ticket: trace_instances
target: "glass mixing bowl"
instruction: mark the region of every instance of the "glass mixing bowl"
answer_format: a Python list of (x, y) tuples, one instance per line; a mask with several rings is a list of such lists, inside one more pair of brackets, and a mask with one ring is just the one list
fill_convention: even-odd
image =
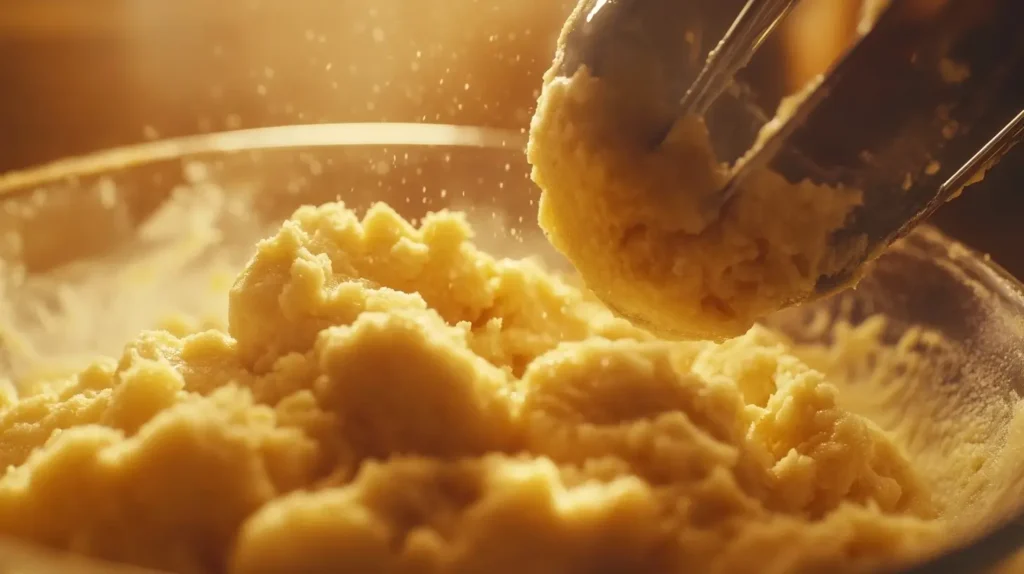
[[(540, 256), (551, 265), (569, 269), (547, 244), (535, 222), (538, 191), (530, 181), (521, 132), (450, 126), (337, 124), (252, 130), (158, 142), (91, 155), (0, 177), (0, 378), (12, 393), (17, 385), (68, 373), (96, 353), (118, 353), (122, 344), (137, 332), (160, 324), (171, 314), (184, 313), (215, 324), (226, 320), (226, 293), (233, 273), (247, 260), (255, 242), (300, 205), (340, 199), (357, 211), (384, 200), (410, 219), (444, 208), (465, 210), (483, 248), (507, 257)], [(915, 425), (917, 441), (903, 446), (911, 457), (941, 457), (923, 436), (946, 444), (970, 441), (998, 450), (1007, 437), (1024, 380), (1024, 288), (994, 264), (928, 228), (921, 228), (883, 257), (859, 287), (822, 302), (783, 312), (765, 321), (801, 343), (829, 343), (839, 326), (863, 323), (880, 314), (888, 318), (881, 335), (890, 342), (904, 341), (907, 334), (923, 330), (941, 335), (945, 346), (939, 355), (916, 340), (921, 361), (914, 370), (873, 357), (860, 363), (850, 378), (899, 377), (899, 392), (884, 392), (878, 424), (897, 428), (911, 412), (907, 405), (929, 405)], [(971, 530), (984, 534), (922, 569), (927, 572), (980, 572), (983, 564), (1004, 556), (1024, 542), (1016, 523), (1019, 484), (1008, 482)], [(7, 541), (0, 544), (0, 572), (117, 572), (125, 570), (77, 560)], [(959, 427), (955, 421), (960, 412), (983, 412), (987, 424)]]

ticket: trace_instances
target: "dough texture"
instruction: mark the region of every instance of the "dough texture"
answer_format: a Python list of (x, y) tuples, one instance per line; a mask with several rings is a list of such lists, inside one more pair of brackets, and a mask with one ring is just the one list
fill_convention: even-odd
[(933, 547), (941, 531), (936, 500), (880, 427), (838, 406), (836, 388), (794, 355), (782, 338), (758, 327), (727, 343), (666, 341), (615, 316), (584, 292), (530, 261), (499, 260), (478, 250), (460, 213), (438, 212), (414, 226), (380, 203), (360, 218), (339, 203), (301, 209), (263, 243), (231, 289), (228, 329), (187, 332), (148, 331), (127, 345), (119, 358), (100, 361), (70, 378), (11, 398), (0, 409), (0, 464), (9, 469), (0, 480), (0, 533), (87, 556), (184, 573), (405, 572), (577, 572), (857, 572), (915, 557)]
[[(606, 55), (600, 78), (583, 65), (569, 77), (562, 76), (570, 32), (586, 14), (583, 2), (566, 24), (553, 67), (548, 71), (531, 126), (528, 157), (533, 167), (532, 177), (542, 190), (538, 219), (552, 244), (572, 262), (589, 288), (618, 313), (650, 329), (676, 337), (719, 340), (742, 334), (758, 319), (780, 309), (812, 298), (819, 278), (837, 274), (864, 253), (864, 240), (853, 240), (848, 248), (835, 249), (830, 239), (862, 199), (859, 190), (824, 187), (808, 181), (793, 183), (768, 168), (755, 170), (726, 201), (720, 192), (729, 180), (729, 168), (717, 159), (702, 119), (696, 116), (678, 117), (678, 102), (665, 100), (664, 73), (639, 63), (658, 59), (661, 47), (634, 42), (620, 54)], [(806, 90), (783, 101), (776, 118), (787, 116)], [(779, 118), (763, 128), (761, 138), (779, 126)], [(667, 125), (665, 139), (657, 139)]]

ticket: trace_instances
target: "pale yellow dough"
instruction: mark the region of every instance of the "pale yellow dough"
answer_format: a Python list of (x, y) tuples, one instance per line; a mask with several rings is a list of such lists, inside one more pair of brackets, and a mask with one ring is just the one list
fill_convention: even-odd
[(836, 389), (790, 353), (780, 339), (759, 327), (728, 343), (664, 341), (618, 318), (580, 291), (530, 262), (496, 259), (475, 249), (460, 213), (436, 213), (414, 228), (385, 205), (377, 205), (361, 220), (340, 204), (302, 208), (259, 248), (230, 293), (230, 328), (178, 336), (159, 331), (143, 333), (116, 359), (98, 362), (71, 379), (14, 399), (0, 409), (0, 464), (9, 469), (0, 480), (0, 534), (120, 562), (191, 573), (401, 572), (406, 573), (633, 573), (852, 572), (900, 562), (932, 547), (940, 531), (937, 506), (901, 454), (875, 425), (836, 406)]
[[(862, 254), (862, 244), (855, 241), (841, 252), (831, 248), (829, 239), (862, 200), (857, 190), (827, 188), (807, 182), (793, 184), (775, 172), (763, 168), (746, 180), (731, 200), (723, 204), (718, 193), (728, 181), (728, 169), (715, 156), (702, 120), (694, 115), (673, 121), (677, 110), (645, 86), (661, 78), (643, 68), (637, 72), (623, 64), (599, 79), (583, 66), (570, 77), (560, 77), (561, 50), (546, 78), (531, 127), (528, 154), (534, 178), (542, 190), (539, 220), (551, 243), (573, 263), (588, 286), (615, 311), (639, 324), (676, 337), (720, 339), (741, 334), (760, 317), (812, 297), (817, 279), (840, 271)], [(666, 140), (658, 146), (652, 136), (663, 122), (672, 126)], [(656, 57), (643, 51), (631, 55), (639, 61)], [(579, 7), (566, 26), (568, 31), (581, 16)], [(789, 100), (779, 111), (782, 116), (793, 103)]]

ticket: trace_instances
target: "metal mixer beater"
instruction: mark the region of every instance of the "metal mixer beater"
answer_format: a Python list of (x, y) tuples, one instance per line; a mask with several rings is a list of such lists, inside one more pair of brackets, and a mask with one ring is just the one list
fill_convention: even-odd
[[(832, 239), (835, 248), (867, 238), (866, 261), (873, 257), (994, 165), (1024, 134), (1024, 34), (1020, 33), (1024, 4), (1018, 0), (940, 0), (924, 4), (917, 0), (892, 0), (876, 12), (872, 23), (797, 104), (762, 133), (767, 117), (744, 99), (744, 92), (733, 80), (796, 2), (792, 0), (748, 0), (739, 6), (731, 0), (588, 0), (576, 11), (559, 57), (559, 73), (569, 77), (584, 65), (591, 74), (615, 83), (619, 69), (644, 66), (654, 71), (656, 97), (675, 106), (674, 119), (691, 113), (706, 116), (713, 138), (742, 142), (727, 185), (720, 191), (725, 202), (753, 170), (768, 166), (794, 181), (806, 179), (863, 190), (864, 201)], [(858, 261), (835, 275), (820, 278), (816, 290), (823, 296), (844, 285), (864, 261)], [(721, 39), (713, 49), (704, 53), (695, 39), (717, 33)], [(739, 135), (735, 124), (754, 124), (756, 129)], [(670, 125), (651, 136), (657, 146)], [(646, 54), (645, 61), (630, 61), (630, 54)]]

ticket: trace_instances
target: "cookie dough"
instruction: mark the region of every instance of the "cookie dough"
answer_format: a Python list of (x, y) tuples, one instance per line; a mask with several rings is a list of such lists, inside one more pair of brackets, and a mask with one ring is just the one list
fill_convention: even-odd
[(857, 572), (914, 558), (939, 540), (941, 505), (878, 426), (838, 406), (836, 388), (794, 356), (782, 339), (759, 327), (727, 343), (665, 341), (615, 316), (590, 296), (530, 261), (499, 260), (476, 249), (460, 213), (434, 213), (415, 227), (382, 204), (360, 217), (338, 203), (302, 208), (258, 249), (230, 291), (228, 329), (175, 334), (164, 331), (143, 332), (119, 357), (100, 361), (76, 375), (7, 400), (0, 417), (0, 534), (112, 561), (187, 573), (501, 572)]
[[(620, 314), (644, 326), (672, 336), (720, 339), (744, 333), (757, 318), (809, 298), (819, 277), (836, 272), (862, 253), (859, 242), (843, 252), (831, 248), (829, 239), (862, 200), (858, 190), (826, 188), (809, 182), (793, 183), (767, 168), (751, 175), (728, 203), (721, 200), (719, 192), (728, 180), (728, 169), (716, 157), (700, 117), (675, 118), (676, 106), (658, 99), (662, 93), (643, 87), (665, 82), (651, 67), (618, 65), (619, 60), (642, 61), (656, 57), (641, 52), (606, 63), (607, 74), (598, 79), (584, 65), (570, 77), (560, 76), (567, 34), (584, 15), (582, 4), (566, 24), (555, 61), (546, 78), (530, 130), (529, 159), (533, 166), (533, 178), (542, 190), (539, 219), (552, 244), (572, 262), (589, 288)], [(661, 145), (654, 144), (660, 125), (672, 126)], [(780, 118), (793, 104), (793, 100), (784, 103)]]

